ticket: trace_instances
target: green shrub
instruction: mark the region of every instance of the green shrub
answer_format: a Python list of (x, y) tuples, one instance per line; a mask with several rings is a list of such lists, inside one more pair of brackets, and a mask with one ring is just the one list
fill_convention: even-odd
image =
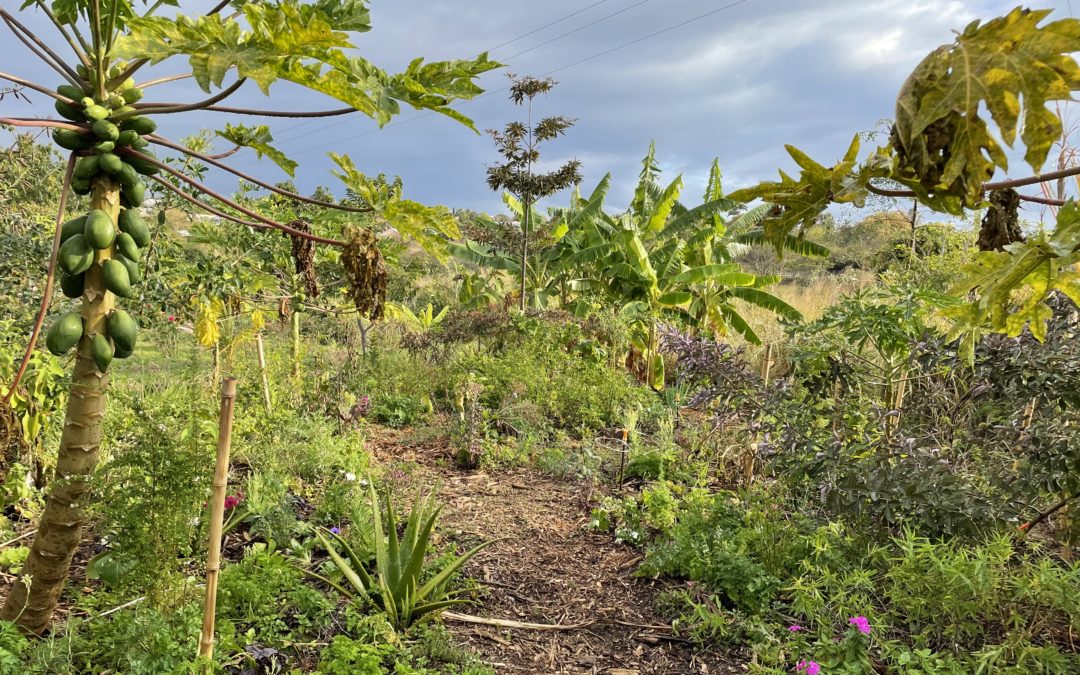
[(218, 620), (233, 624), (238, 634), (251, 629), (262, 644), (280, 645), (289, 640), (298, 641), (311, 640), (328, 627), (333, 604), (322, 593), (303, 583), (303, 574), (281, 554), (261, 547), (253, 547), (240, 563), (223, 567), (218, 594)]

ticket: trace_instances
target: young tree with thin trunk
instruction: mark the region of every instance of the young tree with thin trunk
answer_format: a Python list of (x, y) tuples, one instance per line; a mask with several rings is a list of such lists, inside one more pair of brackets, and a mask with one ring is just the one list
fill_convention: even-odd
[[(362, 206), (343, 205), (298, 195), (240, 172), (221, 161), (236, 151), (207, 156), (157, 135), (154, 117), (204, 111), (240, 116), (319, 118), (361, 113), (384, 125), (405, 105), (439, 112), (474, 129), (471, 121), (449, 106), (455, 100), (472, 98), (482, 91), (473, 80), (498, 65), (483, 54), (472, 60), (425, 63), (417, 58), (400, 74), (390, 74), (353, 53), (351, 34), (371, 29), (364, 0), (219, 2), (203, 16), (156, 16), (157, 8), (178, 3), (168, 0), (137, 5), (131, 0), (32, 0), (22, 5), (43, 13), (72, 57), (62, 56), (6, 9), (0, 8), (0, 20), (15, 38), (59, 75), (64, 82), (57, 90), (4, 71), (0, 76), (26, 93), (52, 97), (62, 120), (0, 116), (0, 125), (52, 129), (54, 141), (69, 153), (64, 189), (90, 196), (92, 213), (60, 226), (64, 207), (62, 197), (49, 274), (38, 320), (11, 391), (15, 390), (35, 345), (51, 299), (56, 267), (64, 271), (59, 282), (65, 294), (83, 301), (80, 312), (62, 316), (49, 331), (47, 346), (57, 354), (76, 349), (75, 364), (55, 473), (21, 579), (13, 585), (0, 615), (32, 633), (41, 633), (49, 623), (80, 539), (85, 507), (92, 496), (87, 478), (97, 463), (107, 399), (108, 372), (111, 360), (128, 356), (134, 348), (136, 325), (119, 306), (140, 279), (139, 259), (151, 236), (138, 211), (149, 180), (201, 210), (243, 227), (284, 232), (324, 245), (346, 247), (347, 241), (298, 230), (225, 197), (156, 158), (148, 149), (152, 145), (231, 173), (272, 192), (327, 209), (374, 214), (430, 248), (459, 233), (448, 212), (401, 199), (400, 192), (381, 192), (343, 156), (333, 155), (348, 188), (368, 196)], [(340, 101), (344, 107), (314, 111), (260, 110), (222, 105), (228, 98), (250, 82), (267, 95), (277, 80), (285, 80)], [(239, 148), (251, 148), (292, 175), (297, 164), (273, 146), (268, 126), (227, 125), (217, 134)], [(195, 102), (141, 101), (148, 89), (192, 78), (209, 96)], [(190, 70), (135, 84), (134, 79), (145, 66), (186, 57)]]
[(527, 123), (511, 122), (502, 130), (488, 130), (506, 163), (487, 168), (488, 184), (492, 190), (506, 190), (521, 202), (523, 212), (522, 227), (520, 285), (520, 310), (525, 310), (529, 240), (531, 233), (532, 213), (535, 203), (581, 181), (580, 162), (573, 159), (556, 170), (545, 173), (534, 173), (534, 165), (540, 161), (539, 146), (562, 135), (576, 122), (566, 117), (555, 116), (542, 119), (534, 127), (532, 105), (535, 97), (551, 90), (557, 84), (552, 78), (518, 77), (510, 74), (512, 82), (510, 99), (516, 104), (527, 106)]

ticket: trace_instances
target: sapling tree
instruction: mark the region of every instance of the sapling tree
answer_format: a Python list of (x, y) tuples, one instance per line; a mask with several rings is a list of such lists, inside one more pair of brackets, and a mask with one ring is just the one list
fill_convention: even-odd
[[(451, 102), (480, 94), (475, 78), (498, 65), (482, 54), (473, 59), (426, 63), (416, 58), (402, 73), (390, 74), (354, 53), (351, 34), (371, 29), (364, 0), (253, 0), (216, 3), (204, 16), (155, 14), (163, 6), (179, 7), (177, 0), (159, 0), (142, 10), (131, 0), (30, 0), (22, 4), (44, 14), (71, 58), (60, 54), (7, 10), (0, 8), (0, 19), (18, 42), (57, 73), (63, 84), (54, 88), (2, 71), (0, 77), (21, 90), (52, 98), (62, 120), (0, 116), (0, 125), (52, 129), (53, 140), (69, 154), (48, 276), (36, 325), (13, 389), (29, 360), (50, 302), (57, 266), (63, 293), (82, 302), (80, 310), (58, 318), (48, 332), (47, 345), (57, 355), (75, 349), (75, 362), (55, 473), (21, 579), (14, 583), (0, 615), (37, 634), (47, 628), (80, 538), (86, 504), (91, 497), (87, 477), (98, 461), (110, 363), (134, 351), (137, 325), (118, 304), (132, 295), (141, 275), (139, 263), (152, 234), (139, 212), (149, 180), (201, 211), (243, 227), (286, 232), (316, 243), (342, 248), (347, 269), (351, 252), (368, 251), (336, 238), (299, 230), (225, 197), (153, 155), (150, 146), (197, 160), (213, 170), (223, 170), (291, 199), (346, 213), (369, 213), (388, 221), (399, 231), (434, 249), (458, 231), (448, 213), (402, 199), (399, 193), (376, 193), (347, 157), (334, 155), (349, 189), (369, 193), (363, 205), (344, 205), (298, 195), (238, 171), (223, 161), (230, 153), (213, 157), (157, 135), (155, 117), (202, 111), (226, 113), (234, 120), (242, 116), (321, 118), (360, 112), (383, 125), (400, 111), (401, 103), (438, 112), (473, 128), (472, 122), (451, 107)], [(313, 111), (231, 107), (223, 104), (242, 87), (256, 85), (265, 96), (279, 79), (341, 101), (342, 107)], [(251, 149), (293, 175), (297, 164), (274, 146), (268, 127), (228, 124), (217, 134), (238, 147)], [(149, 89), (192, 78), (209, 96), (194, 102), (142, 101)], [(146, 66), (185, 58), (190, 70), (136, 84), (135, 78)], [(90, 197), (90, 212), (60, 226), (68, 191)], [(171, 176), (189, 189), (182, 189), (162, 176)]]
[(581, 181), (580, 162), (575, 159), (550, 172), (536, 173), (534, 167), (540, 160), (539, 148), (541, 144), (556, 139), (574, 125), (574, 120), (561, 116), (546, 117), (533, 125), (532, 107), (534, 98), (551, 90), (557, 84), (552, 78), (518, 77), (511, 75), (512, 81), (510, 98), (516, 105), (525, 105), (527, 109), (527, 122), (510, 122), (501, 130), (488, 130), (505, 162), (488, 168), (487, 181), (492, 190), (506, 190), (520, 201), (523, 213), (520, 264), (520, 309), (524, 311), (526, 303), (528, 252), (534, 206), (538, 200), (548, 197)]

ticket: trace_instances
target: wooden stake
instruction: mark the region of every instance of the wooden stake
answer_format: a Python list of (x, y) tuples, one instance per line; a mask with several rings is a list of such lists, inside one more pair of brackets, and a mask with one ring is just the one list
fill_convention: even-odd
[(762, 375), (765, 387), (769, 385), (772, 356), (772, 349), (773, 345), (770, 343), (766, 345), (764, 358), (763, 371)]
[(291, 317), (292, 360), (292, 374), (295, 379), (300, 376), (300, 324), (299, 303), (295, 303)]
[(207, 575), (203, 625), (199, 643), (199, 657), (212, 658), (216, 607), (217, 583), (220, 570), (220, 554), (221, 550), (225, 495), (226, 491), (234, 406), (236, 393), (236, 379), (229, 377), (222, 382), (216, 464), (211, 499), (210, 530), (206, 571)]
[(258, 363), (261, 374), (265, 406), (268, 414), (272, 414), (272, 400), (266, 365), (265, 355), (261, 333), (257, 333), (255, 337), (257, 352)]

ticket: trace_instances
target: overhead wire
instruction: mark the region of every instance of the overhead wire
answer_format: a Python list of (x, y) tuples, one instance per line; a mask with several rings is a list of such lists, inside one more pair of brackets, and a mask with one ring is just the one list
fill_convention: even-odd
[[(561, 66), (541, 74), (541, 77), (564, 71), (593, 60), (637, 44), (652, 38), (686, 26), (737, 6), (750, 2), (750, 0), (736, 0), (728, 4), (667, 27)], [(374, 129), (291, 153), (297, 155), (319, 150), (348, 141), (375, 134), (387, 129), (397, 127), (440, 114), (436, 112), (430, 111), (409, 118), (390, 123), (378, 129)], [(465, 103), (481, 99), (494, 94), (509, 90), (510, 86), (494, 90), (490, 90), (472, 99), (461, 101)]]
[[(519, 41), (536, 33), (568, 20), (600, 5), (604, 4), (610, 0), (599, 0), (582, 8), (530, 31), (485, 50), (487, 52), (491, 52)], [(348, 123), (348, 118), (320, 126), (316, 130), (289, 137), (282, 137), (276, 141), (280, 143), (292, 141), (318, 131)], [(293, 124), (280, 130), (278, 134), (288, 132), (310, 124), (319, 120), (314, 119)], [(549, 43), (544, 43), (525, 51), (527, 52)], [(615, 15), (632, 8), (633, 6), (615, 13)], [(560, 39), (571, 33), (567, 33), (555, 39)], [(513, 58), (522, 54), (520, 53), (507, 58)], [(639, 5), (650, 0), (643, 0)], [(600, 19), (594, 23), (604, 20)]]

